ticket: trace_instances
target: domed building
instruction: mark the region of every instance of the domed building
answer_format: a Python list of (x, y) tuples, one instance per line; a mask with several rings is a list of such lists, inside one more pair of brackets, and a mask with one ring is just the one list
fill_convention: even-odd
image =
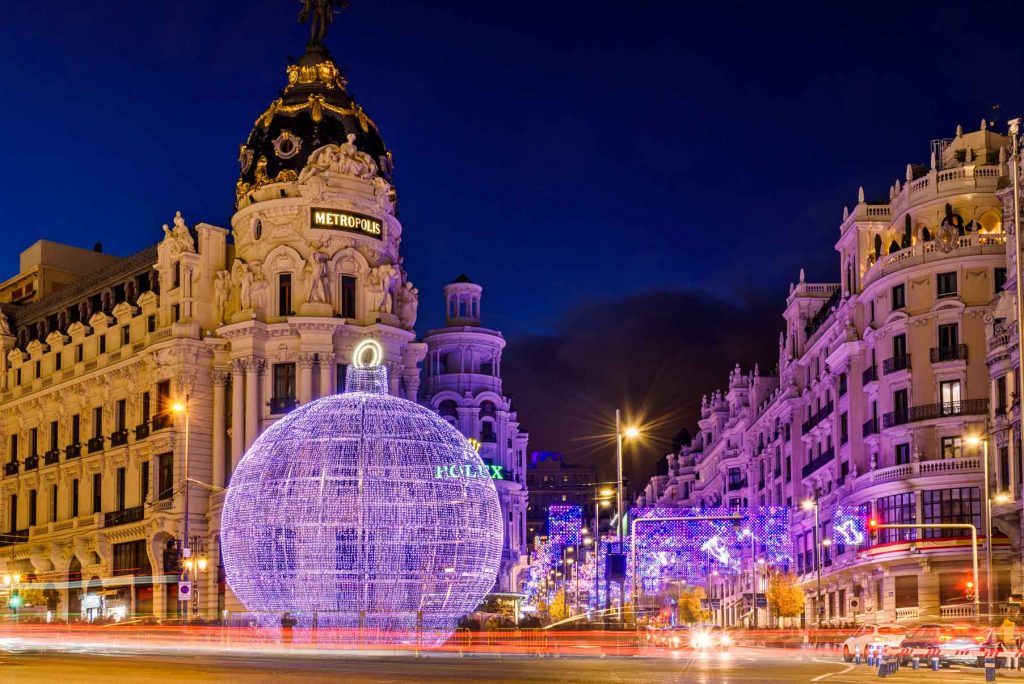
[[(161, 242), (124, 259), (40, 240), (22, 254), (23, 271), (0, 286), (0, 427), (7, 459), (0, 486), (0, 571), (19, 574), (45, 590), (49, 609), (61, 616), (99, 617), (183, 613), (213, 615), (242, 608), (224, 581), (219, 536), (225, 490), (243, 454), (265, 430), (296, 407), (342, 390), (355, 345), (368, 338), (381, 345), (391, 395), (415, 401), (421, 399), (420, 372), (429, 345), (417, 339), (418, 291), (404, 269), (391, 154), (375, 122), (348, 93), (345, 77), (315, 33), (303, 57), (286, 67), (283, 90), (256, 119), (240, 150), (230, 229), (200, 222), (191, 226), (179, 212), (164, 227)], [(182, 565), (188, 562), (192, 594), (187, 601), (178, 592)], [(518, 535), (504, 546), (508, 559), (522, 557), (524, 540)], [(510, 483), (521, 477), (519, 461), (509, 459), (503, 472)], [(498, 388), (494, 404), (497, 415), (509, 410)], [(518, 433), (512, 449), (525, 453), (525, 433)], [(481, 439), (467, 424), (462, 434)], [(512, 589), (506, 574), (498, 588)], [(503, 495), (502, 505), (519, 505)]]

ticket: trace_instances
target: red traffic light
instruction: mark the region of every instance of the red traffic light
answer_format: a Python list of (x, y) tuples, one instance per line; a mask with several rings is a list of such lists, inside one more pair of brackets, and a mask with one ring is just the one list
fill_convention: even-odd
[(877, 519), (871, 517), (868, 521), (868, 525), (872, 528), (877, 528), (878, 523)]
[(968, 590), (973, 589), (974, 585), (974, 582), (972, 581), (967, 581), (966, 586)]

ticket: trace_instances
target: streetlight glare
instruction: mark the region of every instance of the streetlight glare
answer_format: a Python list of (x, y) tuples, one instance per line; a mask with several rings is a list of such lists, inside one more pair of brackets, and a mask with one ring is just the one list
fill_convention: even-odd
[(172, 404), (171, 409), (174, 413), (184, 413), (186, 409), (186, 405), (182, 402), (178, 401)]
[(1005, 492), (999, 492), (994, 496), (993, 501), (998, 504), (1005, 504), (1011, 502), (1011, 497), (1009, 493)]
[(814, 507), (814, 501), (810, 499), (806, 499), (801, 503), (801, 507), (805, 510), (812, 510)]
[(632, 439), (638, 437), (641, 431), (635, 426), (630, 426), (625, 429), (624, 433), (625, 437)]
[(599, 495), (602, 496), (611, 496), (615, 494), (615, 490), (608, 488), (604, 488), (599, 491)]
[(977, 435), (969, 435), (964, 438), (964, 443), (971, 447), (975, 447), (979, 445), (982, 441), (981, 437)]

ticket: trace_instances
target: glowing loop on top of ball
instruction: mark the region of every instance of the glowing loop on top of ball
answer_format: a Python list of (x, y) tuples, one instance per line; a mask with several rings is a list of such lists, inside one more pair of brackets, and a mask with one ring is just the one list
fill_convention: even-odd
[[(375, 341), (371, 339), (365, 339), (358, 344), (353, 352), (352, 361), (352, 365), (356, 368), (371, 368), (380, 365), (383, 358), (383, 352), (381, 346)], [(363, 361), (368, 352), (370, 356), (369, 361)]]

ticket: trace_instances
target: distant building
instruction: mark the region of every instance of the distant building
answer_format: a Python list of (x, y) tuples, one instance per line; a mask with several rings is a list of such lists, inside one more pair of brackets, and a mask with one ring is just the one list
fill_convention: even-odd
[(547, 508), (551, 505), (579, 505), (583, 507), (585, 519), (591, 519), (596, 475), (596, 470), (591, 466), (575, 465), (564, 462), (561, 452), (533, 452), (527, 467), (526, 481), (529, 492), (529, 505), (527, 511), (527, 538), (530, 543), (537, 534), (546, 535)]
[(44, 240), (40, 240), (21, 252), (19, 262), (19, 273), (0, 284), (0, 304), (28, 304), (73, 283), (86, 273), (91, 273), (120, 261), (118, 257), (103, 253), (100, 243), (90, 250)]

